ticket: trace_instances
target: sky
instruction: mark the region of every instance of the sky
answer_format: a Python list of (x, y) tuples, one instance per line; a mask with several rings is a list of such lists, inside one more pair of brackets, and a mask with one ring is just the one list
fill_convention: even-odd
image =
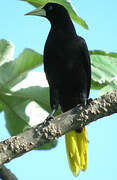
[[(42, 54), (46, 38), (50, 28), (50, 24), (46, 19), (39, 17), (24, 16), (24, 14), (34, 9), (32, 6), (24, 2), (17, 0), (11, 0), (13, 1), (5, 0), (0, 0), (0, 39), (4, 39), (12, 41), (15, 46), (15, 52), (14, 56), (15, 58), (22, 52), (24, 48), (30, 48)], [(112, 115), (112, 116), (101, 119), (96, 122), (92, 123), (87, 126), (88, 140), (89, 140), (88, 149), (88, 168), (85, 172), (81, 172), (78, 178), (80, 180), (86, 180), (93, 179), (97, 180), (102, 179), (110, 180), (117, 179), (117, 157), (116, 153), (117, 151), (116, 134), (117, 120), (117, 115)], [(78, 14), (88, 23), (89, 27), (88, 31), (84, 29), (78, 25), (74, 23), (77, 33), (83, 37), (84, 37), (87, 43), (89, 50), (99, 49), (111, 52), (117, 52), (117, 34), (116, 36), (117, 28), (117, 0), (86, 0), (71, 0), (76, 9)], [(69, 168), (65, 151), (64, 136), (59, 139), (57, 147), (47, 151), (32, 151), (26, 154), (21, 157), (17, 158), (6, 164), (7, 167), (17, 176), (19, 180), (45, 179), (53, 179), (58, 180), (60, 179), (75, 180), (75, 178), (70, 171)], [(0, 141), (10, 137), (5, 127), (5, 123), (4, 114), (2, 113), (0, 117)], [(90, 92), (90, 97), (94, 98), (99, 96), (99, 91), (94, 91), (94, 90)]]

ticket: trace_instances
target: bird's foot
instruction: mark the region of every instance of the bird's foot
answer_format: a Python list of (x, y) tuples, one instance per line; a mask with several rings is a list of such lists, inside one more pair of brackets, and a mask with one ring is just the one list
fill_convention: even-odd
[(83, 106), (83, 107), (90, 104), (93, 100), (92, 98), (88, 99), (87, 99), (83, 101), (79, 104), (76, 106), (79, 107)]
[(93, 100), (94, 99), (91, 98), (87, 99), (87, 105), (89, 105)]
[(49, 124), (49, 122), (51, 122), (54, 118), (54, 116), (50, 114), (49, 114), (46, 119), (45, 118), (44, 124)]
[(83, 107), (87, 105), (87, 100), (86, 100), (84, 102), (83, 100), (80, 104), (76, 104), (78, 105), (76, 106), (80, 108), (82, 105)]
[(47, 118), (46, 117), (46, 121), (49, 121), (54, 119), (54, 116), (50, 114), (49, 114)]

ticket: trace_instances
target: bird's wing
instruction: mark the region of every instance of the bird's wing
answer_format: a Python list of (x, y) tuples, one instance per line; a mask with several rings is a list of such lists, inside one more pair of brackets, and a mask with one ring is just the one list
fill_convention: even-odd
[(87, 82), (88, 80), (87, 85), (88, 95), (89, 97), (89, 93), (91, 84), (91, 66), (90, 57), (87, 45), (85, 41), (82, 37), (79, 36), (79, 37), (81, 44), (81, 50), (83, 58), (83, 62), (82, 60), (84, 67), (85, 71), (87, 74)]

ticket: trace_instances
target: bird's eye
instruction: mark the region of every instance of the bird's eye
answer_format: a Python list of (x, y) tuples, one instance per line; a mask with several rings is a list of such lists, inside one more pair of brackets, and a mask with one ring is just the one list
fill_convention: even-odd
[(49, 11), (53, 10), (53, 6), (49, 6), (48, 9)]

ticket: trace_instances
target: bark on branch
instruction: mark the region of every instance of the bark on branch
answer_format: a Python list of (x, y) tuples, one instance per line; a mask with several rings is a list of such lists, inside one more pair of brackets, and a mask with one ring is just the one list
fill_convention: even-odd
[(3, 180), (18, 180), (14, 174), (8, 169), (3, 165), (0, 167), (0, 178)]
[(117, 113), (117, 90), (110, 92), (105, 95), (102, 96), (97, 99), (94, 99), (89, 105), (85, 106), (78, 106), (70, 110), (69, 111), (58, 116), (52, 121), (47, 123), (43, 123), (38, 125), (34, 128), (32, 128), (16, 136), (10, 138), (4, 141), (0, 142), (0, 165), (8, 162), (13, 159), (22, 155), (27, 152), (32, 150), (33, 149), (41, 146), (53, 140), (54, 140), (70, 131), (80, 127), (82, 127), (103, 117), (108, 116), (112, 114)]

